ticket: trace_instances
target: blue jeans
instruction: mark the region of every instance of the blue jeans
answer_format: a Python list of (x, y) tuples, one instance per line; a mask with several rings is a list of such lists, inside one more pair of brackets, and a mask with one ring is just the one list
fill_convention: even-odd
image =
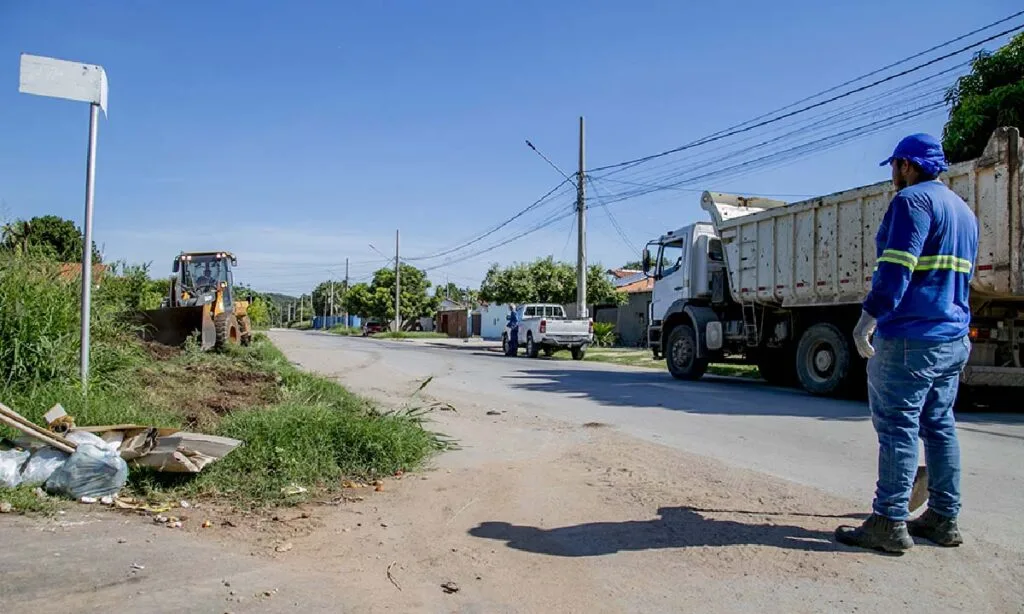
[(510, 329), (509, 342), (509, 356), (516, 356), (518, 352), (518, 348), (519, 344), (518, 336), (519, 332), (518, 327), (513, 327)]
[(872, 341), (876, 352), (867, 365), (869, 401), (873, 422), (879, 441), (878, 477), (873, 512), (899, 522), (909, 518), (909, 500), (918, 462), (918, 438), (923, 439), (928, 472), (929, 508), (944, 516), (956, 518), (960, 511), (960, 453), (953, 410), (961, 371), (969, 356), (971, 344), (967, 338), (949, 342), (938, 342), (876, 337)]

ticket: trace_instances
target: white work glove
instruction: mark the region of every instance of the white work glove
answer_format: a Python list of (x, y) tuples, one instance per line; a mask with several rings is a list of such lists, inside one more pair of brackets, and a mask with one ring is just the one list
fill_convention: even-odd
[(871, 344), (871, 338), (876, 328), (877, 320), (866, 312), (862, 311), (862, 314), (855, 327), (852, 335), (859, 354), (862, 358), (869, 359), (875, 354), (875, 350)]

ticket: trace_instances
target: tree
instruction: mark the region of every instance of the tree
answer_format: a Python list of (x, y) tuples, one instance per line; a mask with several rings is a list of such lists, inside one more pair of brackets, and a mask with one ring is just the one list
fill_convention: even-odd
[(622, 269), (627, 270), (633, 270), (638, 271), (642, 270), (643, 266), (641, 261), (637, 260), (638, 261), (630, 261), (623, 265)]
[[(350, 288), (346, 297), (349, 312), (365, 318), (378, 318), (385, 321), (393, 320), (395, 316), (394, 304), (395, 282), (395, 270), (389, 267), (377, 270), (369, 284), (355, 284)], [(432, 315), (440, 302), (437, 296), (430, 296), (428, 292), (431, 284), (425, 272), (410, 265), (402, 264), (400, 271), (400, 307), (403, 320)]]
[[(327, 280), (316, 286), (312, 293), (313, 304), (315, 313), (319, 315), (341, 315), (344, 313), (344, 282), (331, 280)], [(331, 313), (332, 301), (333, 294), (333, 314)]]
[[(62, 262), (81, 262), (83, 237), (81, 232), (73, 222), (53, 215), (46, 215), (26, 221), (18, 220), (3, 227), (0, 239), (0, 248), (9, 251), (52, 259)], [(99, 252), (94, 242), (92, 248), (92, 260), (95, 265), (102, 261)]]
[(959, 78), (946, 94), (946, 102), (951, 106), (948, 119), (943, 132), (943, 147), (949, 162), (959, 162), (980, 156), (992, 132), (999, 126), (1013, 126), (1024, 129), (1024, 32), (1016, 36), (1006, 45), (995, 52), (982, 51), (973, 58), (971, 73)]
[(464, 288), (460, 288), (453, 282), (449, 282), (445, 285), (437, 286), (434, 294), (440, 304), (441, 300), (448, 299), (452, 301), (464, 304), (468, 306), (473, 306), (479, 302), (479, 292), (468, 287)]
[[(481, 286), (480, 298), (489, 302), (500, 303), (519, 303), (534, 302), (568, 304), (575, 302), (577, 289), (575, 266), (569, 263), (555, 261), (550, 256), (528, 263), (517, 263), (505, 268), (495, 264), (490, 268)], [(626, 298), (615, 289), (601, 265), (595, 264), (588, 267), (587, 282), (587, 304), (620, 303)]]

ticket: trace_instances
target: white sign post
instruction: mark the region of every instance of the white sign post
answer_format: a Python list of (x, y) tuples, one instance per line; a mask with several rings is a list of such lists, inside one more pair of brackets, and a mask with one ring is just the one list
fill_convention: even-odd
[(87, 389), (89, 368), (91, 288), (92, 282), (92, 224), (94, 193), (96, 146), (98, 123), (98, 113), (101, 108), (106, 116), (108, 88), (106, 73), (101, 66), (25, 54), (21, 55), (19, 92), (90, 103), (90, 114), (86, 177), (84, 230), (82, 262), (81, 317), (81, 338), (80, 365), (83, 390)]

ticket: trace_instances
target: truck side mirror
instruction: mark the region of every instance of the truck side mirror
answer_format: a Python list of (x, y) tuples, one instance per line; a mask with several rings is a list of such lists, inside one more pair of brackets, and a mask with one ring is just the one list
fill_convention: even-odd
[(651, 255), (649, 249), (645, 248), (642, 254), (642, 265), (643, 271), (645, 275), (649, 275), (652, 267), (652, 260)]

